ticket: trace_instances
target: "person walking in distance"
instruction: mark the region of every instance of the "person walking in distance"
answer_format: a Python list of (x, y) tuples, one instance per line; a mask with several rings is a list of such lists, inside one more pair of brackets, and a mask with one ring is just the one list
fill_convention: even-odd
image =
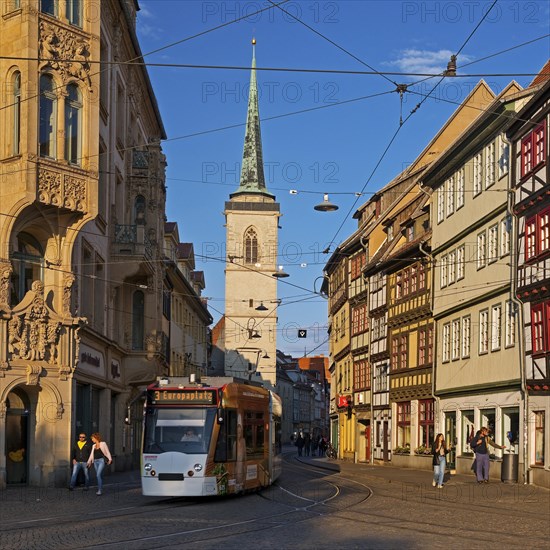
[(100, 433), (94, 433), (91, 437), (93, 444), (88, 461), (89, 467), (94, 466), (96, 473), (98, 484), (98, 490), (95, 494), (99, 496), (102, 495), (103, 480), (102, 479), (103, 472), (105, 465), (112, 464), (112, 457), (106, 442), (102, 441)]
[(434, 469), (434, 475), (432, 485), (440, 489), (443, 487), (444, 476), (446, 467), (446, 454), (450, 452), (450, 448), (447, 447), (443, 433), (438, 433), (432, 446), (432, 452), (433, 458), (432, 462)]
[(74, 490), (80, 470), (83, 471), (85, 478), (85, 485), (84, 490), (88, 491), (90, 481), (87, 461), (91, 451), (92, 444), (88, 441), (85, 433), (80, 433), (77, 441), (72, 449), (71, 457), (73, 469), (69, 487), (69, 490)]
[(500, 449), (506, 448), (507, 447), (498, 445), (493, 441), (491, 440), (488, 434), (488, 430), (486, 427), (482, 427), (478, 435), (475, 436), (471, 443), (471, 447), (475, 450), (476, 470), (477, 483), (489, 483), (489, 470), (490, 466), (489, 455), (489, 446)]
[(304, 445), (305, 442), (304, 439), (300, 433), (296, 439), (296, 440), (295, 444), (298, 449), (298, 456), (302, 456), (302, 452)]

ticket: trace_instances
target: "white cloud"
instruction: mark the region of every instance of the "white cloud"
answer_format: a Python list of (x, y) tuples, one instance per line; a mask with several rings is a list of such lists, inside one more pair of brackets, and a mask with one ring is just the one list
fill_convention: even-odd
[(139, 5), (141, 6), (137, 16), (137, 27), (140, 35), (156, 39), (160, 38), (163, 34), (163, 28), (156, 24), (157, 18), (153, 12), (149, 10), (143, 3)]
[[(419, 73), (438, 74), (442, 72), (447, 68), (447, 64), (454, 52), (445, 49), (433, 51), (417, 49), (406, 49), (398, 53), (397, 59), (384, 63), (387, 65), (397, 67), (400, 71), (410, 73)], [(457, 60), (457, 64), (465, 63), (471, 60), (471, 58), (461, 54)]]

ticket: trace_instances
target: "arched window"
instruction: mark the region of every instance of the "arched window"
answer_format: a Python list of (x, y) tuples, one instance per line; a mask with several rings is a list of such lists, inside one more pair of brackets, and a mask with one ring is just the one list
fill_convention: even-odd
[(27, 291), (31, 290), (32, 283), (36, 280), (43, 280), (43, 275), (44, 253), (40, 244), (34, 237), (29, 234), (22, 232), (17, 237), (17, 249), (12, 255), (13, 274), (12, 275), (12, 294), (11, 299), (12, 305), (19, 303), (23, 298)]
[(70, 24), (80, 27), (82, 26), (82, 0), (66, 0), (66, 16)]
[(134, 292), (132, 299), (132, 349), (137, 350), (144, 350), (144, 292), (137, 290), (139, 291)]
[(257, 233), (253, 228), (249, 228), (245, 233), (244, 242), (244, 249), (245, 253), (244, 255), (245, 263), (249, 263), (254, 264), (258, 262), (258, 244)]
[(15, 72), (13, 79), (13, 99), (12, 103), (13, 111), (13, 133), (12, 155), (18, 155), (20, 152), (20, 141), (21, 119), (21, 73)]
[(134, 209), (134, 224), (141, 225), (145, 224), (146, 203), (145, 199), (142, 195), (138, 195), (135, 200)]
[(82, 107), (81, 94), (77, 85), (72, 84), (67, 87), (67, 96), (65, 102), (65, 158), (69, 163), (79, 165), (81, 157), (81, 125)]
[(56, 17), (57, 13), (57, 0), (40, 0), (40, 9), (42, 13), (46, 13)]
[(40, 118), (39, 141), (39, 146), (40, 156), (45, 157), (55, 158), (56, 154), (56, 131), (57, 109), (57, 97), (55, 91), (54, 81), (52, 76), (44, 73), (40, 78)]

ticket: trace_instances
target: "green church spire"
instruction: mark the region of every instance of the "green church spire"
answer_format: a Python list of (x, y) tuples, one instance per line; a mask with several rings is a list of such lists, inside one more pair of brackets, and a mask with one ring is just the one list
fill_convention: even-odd
[(261, 137), (257, 82), (256, 79), (255, 39), (252, 40), (253, 52), (246, 127), (243, 154), (240, 182), (239, 188), (231, 197), (243, 193), (259, 193), (272, 197), (273, 195), (267, 191), (265, 183)]

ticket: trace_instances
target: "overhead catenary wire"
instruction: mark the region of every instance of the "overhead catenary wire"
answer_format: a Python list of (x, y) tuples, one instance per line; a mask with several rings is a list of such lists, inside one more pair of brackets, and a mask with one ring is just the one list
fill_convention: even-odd
[[(403, 120), (401, 120), (399, 125), (386, 146), (367, 179), (360, 192), (363, 193), (365, 189), (370, 182), (386, 155), (401, 129), (419, 109), (423, 104), (433, 93), (445, 78), (445, 71), (441, 76), (441, 77), (424, 98), (412, 109), (407, 117)], [(475, 32), (491, 11), (498, 0), (494, 0), (493, 4), (489, 8), (484, 15), (481, 20), (460, 47), (455, 55), (455, 59), (472, 37)], [(346, 213), (342, 222), (338, 228), (334, 236), (330, 241), (331, 243), (335, 242), (339, 234), (357, 203), (360, 197), (357, 197)]]
[[(146, 57), (173, 47), (183, 43), (205, 35), (243, 20), (255, 15), (260, 14), (266, 11), (274, 9), (277, 5), (289, 2), (291, 0), (282, 0), (277, 4), (268, 6), (225, 22), (200, 32), (160, 47), (144, 54), (139, 51), (139, 55), (126, 61), (117, 61), (116, 64), (123, 65), (144, 65), (144, 63), (138, 61)], [(14, 57), (13, 60), (42, 61), (51, 61), (51, 59), (45, 58), (32, 58)], [(87, 64), (106, 64), (111, 62), (105, 62), (86, 59)], [(70, 62), (75, 61), (82, 61), (72, 58), (62, 59), (56, 59), (56, 61), (66, 61)], [(39, 93), (21, 100), (21, 102), (39, 97)], [(105, 70), (103, 69), (90, 75), (90, 77), (99, 75)], [(0, 111), (13, 106), (13, 103), (0, 108)], [(0, 59), (10, 60), (10, 56), (0, 56)], [(56, 87), (51, 91), (63, 89), (64, 85)]]
[[(100, 61), (90, 60), (86, 62), (91, 65), (98, 65), (115, 66), (120, 65), (144, 67), (193, 69), (208, 70), (242, 71), (249, 72), (253, 69), (259, 72), (282, 72), (312, 74), (327, 74), (377, 76), (415, 76), (432, 78), (441, 76), (441, 72), (436, 73), (393, 71), (365, 71), (346, 69), (336, 69), (277, 67), (264, 67), (260, 66), (252, 67), (248, 65), (223, 65), (145, 62), (135, 61), (131, 62), (111, 61)], [(452, 78), (519, 77), (534, 77), (539, 73), (515, 71), (516, 72), (458, 74)], [(10, 56), (0, 56), (0, 60), (17, 61), (29, 61), (46, 62), (53, 60), (49, 58)], [(74, 58), (56, 58), (55, 62), (66, 63), (74, 62)], [(14, 105), (10, 104), (1, 108), (1, 110)], [(38, 97), (38, 93), (26, 100)], [(91, 76), (97, 75), (100, 71)]]

